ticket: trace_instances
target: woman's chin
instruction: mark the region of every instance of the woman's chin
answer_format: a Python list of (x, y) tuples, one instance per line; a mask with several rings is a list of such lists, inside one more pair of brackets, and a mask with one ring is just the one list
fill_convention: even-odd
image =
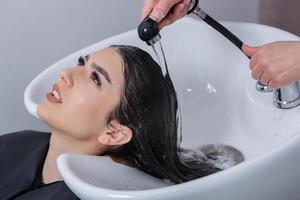
[(52, 131), (58, 129), (54, 126), (58, 123), (55, 123), (55, 119), (53, 119), (53, 115), (51, 115), (48, 111), (47, 113), (47, 109), (45, 109), (43, 104), (42, 103), (38, 105), (37, 109), (37, 113), (40, 118), (51, 130), (51, 133)]
[(51, 116), (51, 111), (49, 109), (47, 105), (47, 100), (44, 100), (44, 101), (39, 104), (38, 103), (37, 110), (37, 114), (41, 120), (45, 122), (50, 128), (51, 126), (51, 121), (53, 121), (53, 118), (52, 120), (50, 119), (54, 116), (52, 114)]
[(64, 128), (71, 128), (67, 126), (70, 124), (65, 122), (65, 117), (59, 117), (63, 115), (59, 114), (58, 115), (59, 111), (60, 110), (50, 104), (52, 103), (44, 99), (44, 101), (37, 105), (37, 114), (42, 121), (53, 131), (54, 130), (56, 130), (60, 132), (69, 132)]

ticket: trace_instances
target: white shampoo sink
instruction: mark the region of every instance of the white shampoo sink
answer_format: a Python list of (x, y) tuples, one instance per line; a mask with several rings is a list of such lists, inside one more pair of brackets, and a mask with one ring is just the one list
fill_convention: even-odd
[[(273, 93), (261, 93), (255, 90), (255, 81), (251, 78), (248, 58), (217, 32), (204, 23), (191, 18), (185, 18), (162, 30), (161, 34), (163, 47), (165, 51), (171, 76), (178, 94), (182, 117), (183, 127), (183, 139), (182, 146), (191, 147), (208, 144), (223, 143), (234, 147), (241, 151), (245, 158), (244, 162), (218, 173), (178, 185), (151, 177), (138, 170), (113, 162), (110, 158), (70, 154), (66, 154), (59, 157), (58, 162), (60, 172), (68, 186), (80, 199), (89, 200), (133, 199), (140, 200), (198, 200), (300, 200), (300, 135), (300, 107), (286, 110), (280, 110), (274, 107), (272, 103)], [(147, 51), (154, 57), (152, 49), (139, 39), (135, 29), (100, 42), (77, 52), (65, 58), (46, 69), (32, 81), (25, 91), (25, 103), (29, 112), (36, 117), (36, 108), (52, 85), (57, 80), (62, 69), (76, 64), (78, 57), (114, 44), (127, 44), (137, 46)], [(296, 36), (281, 30), (257, 24), (224, 22), (223, 24), (243, 41), (251, 45), (258, 45), (279, 40), (300, 40)]]

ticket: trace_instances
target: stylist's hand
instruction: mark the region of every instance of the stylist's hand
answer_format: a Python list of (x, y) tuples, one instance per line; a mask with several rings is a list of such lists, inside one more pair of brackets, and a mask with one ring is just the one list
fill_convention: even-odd
[(251, 57), (250, 66), (251, 71), (252, 69), (252, 77), (257, 80), (261, 81), (262, 83), (271, 87), (272, 88), (277, 88), (283, 86), (288, 85), (295, 81), (300, 80), (300, 42), (291, 41), (293, 42), (276, 42), (257, 47), (251, 47), (247, 45), (243, 45), (243, 50), (245, 54)]
[(153, 19), (157, 22), (159, 22), (159, 27), (160, 29), (172, 23), (186, 15), (188, 11), (190, 0), (144, 0), (144, 3), (141, 15), (141, 20), (142, 20), (149, 15)]

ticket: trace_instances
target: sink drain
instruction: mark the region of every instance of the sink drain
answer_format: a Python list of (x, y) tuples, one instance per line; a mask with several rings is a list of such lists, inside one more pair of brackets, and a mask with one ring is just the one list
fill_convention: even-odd
[(240, 151), (233, 147), (228, 145), (218, 144), (208, 144), (203, 146), (194, 148), (181, 148), (180, 154), (181, 160), (185, 162), (200, 163), (207, 163), (221, 170), (229, 168), (235, 165), (244, 161), (244, 157), (242, 153)]
[(211, 144), (200, 147), (199, 150), (210, 160), (208, 161), (217, 167), (217, 168), (221, 169), (225, 169), (233, 166), (244, 161), (244, 157), (242, 153), (238, 150), (235, 148), (231, 146), (220, 144)]

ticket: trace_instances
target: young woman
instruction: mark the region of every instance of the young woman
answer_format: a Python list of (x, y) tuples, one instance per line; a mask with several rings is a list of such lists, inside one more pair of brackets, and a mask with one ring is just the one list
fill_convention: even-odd
[(13, 199), (40, 199), (73, 199), (77, 198), (67, 187), (62, 180), (56, 165), (56, 160), (59, 155), (65, 153), (78, 153), (92, 155), (108, 155), (120, 157), (128, 163), (154, 176), (179, 183), (191, 180), (219, 171), (220, 170), (207, 162), (197, 160), (181, 161), (178, 137), (178, 125), (177, 100), (175, 90), (169, 76), (163, 76), (159, 65), (144, 51), (138, 48), (130, 46), (113, 46), (80, 58), (77, 66), (67, 68), (62, 71), (58, 80), (46, 96), (45, 100), (38, 105), (38, 114), (41, 118), (51, 129), (51, 133), (41, 133), (33, 131), (26, 131), (4, 135), (0, 137), (0, 200)]

